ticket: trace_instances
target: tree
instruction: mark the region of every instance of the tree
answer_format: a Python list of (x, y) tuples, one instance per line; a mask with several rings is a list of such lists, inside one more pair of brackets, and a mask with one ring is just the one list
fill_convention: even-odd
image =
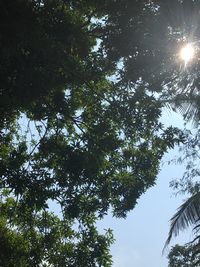
[(168, 267), (193, 267), (197, 265), (198, 264), (198, 260), (193, 257), (193, 246), (189, 245), (185, 246), (175, 245), (170, 251), (169, 255), (168, 256)]
[[(171, 221), (171, 225), (168, 238), (166, 242), (166, 246), (170, 242), (172, 235), (173, 235), (177, 236), (179, 233), (179, 231), (186, 229), (190, 224), (196, 225), (195, 229), (200, 230), (197, 228), (199, 228), (200, 210), (199, 204), (200, 202), (200, 192), (198, 192), (190, 197), (181, 205), (176, 214), (172, 217)], [(199, 236), (198, 236), (194, 239), (198, 240), (199, 238)]]
[[(149, 58), (149, 62), (154, 58), (157, 64), (153, 65), (158, 69), (158, 73), (152, 72), (152, 67), (147, 73), (144, 62), (142, 65), (144, 76), (146, 75), (148, 82), (147, 87), (157, 88), (160, 93), (160, 100), (166, 102), (166, 105), (170, 106), (176, 111), (181, 111), (186, 122), (190, 121), (194, 122), (197, 129), (194, 138), (190, 138), (185, 140), (184, 152), (186, 153), (185, 158), (189, 159), (187, 164), (186, 171), (183, 178), (180, 182), (173, 184), (179, 189), (190, 194), (189, 198), (185, 201), (171, 220), (171, 226), (167, 242), (169, 243), (173, 235), (177, 235), (180, 231), (186, 228), (190, 225), (194, 225), (196, 246), (195, 253), (199, 253), (199, 220), (200, 216), (199, 209), (199, 171), (198, 164), (199, 152), (199, 84), (199, 16), (198, 16), (200, 5), (199, 1), (178, 0), (176, 1), (154, 1), (154, 9), (155, 15), (151, 22), (156, 21), (160, 25), (154, 28), (158, 31), (158, 35), (162, 36), (160, 46), (154, 43), (154, 53)], [(195, 57), (191, 62), (186, 62), (180, 60), (180, 48), (188, 44), (192, 45), (194, 49)], [(143, 54), (138, 51), (137, 55), (132, 60), (138, 65), (137, 58), (143, 55), (143, 59), (147, 59), (147, 55)], [(147, 30), (146, 35), (149, 42), (148, 37), (155, 39), (154, 30)], [(153, 50), (148, 41), (148, 56)], [(161, 17), (165, 22), (159, 21)], [(160, 51), (155, 49), (163, 47)], [(137, 70), (142, 73), (140, 68)], [(159, 63), (156, 59), (160, 59)], [(129, 67), (134, 66), (130, 64)]]
[[(162, 51), (165, 44), (175, 45), (176, 37), (172, 38), (168, 24), (160, 23), (164, 12), (172, 1), (104, 1), (24, 0), (11, 1), (5, 0), (0, 2), (0, 54), (1, 60), (0, 75), (1, 79), (0, 122), (0, 160), (1, 192), (7, 191), (0, 204), (6, 210), (3, 220), (7, 223), (1, 227), (10, 234), (17, 240), (21, 238), (27, 244), (33, 244), (37, 262), (33, 262), (33, 257), (25, 257), (37, 266), (46, 261), (54, 266), (111, 266), (108, 248), (112, 240), (112, 234), (103, 236), (98, 233), (95, 227), (96, 220), (101, 218), (111, 209), (114, 216), (125, 217), (128, 212), (135, 207), (137, 200), (149, 187), (154, 185), (159, 168), (160, 160), (165, 152), (183, 139), (181, 133), (178, 129), (170, 127), (166, 129), (160, 122), (161, 110), (166, 96), (165, 89), (181, 81), (176, 66), (169, 71), (168, 65), (173, 61), (171, 51)], [(61, 209), (61, 218), (47, 213), (49, 201), (55, 202)], [(48, 216), (48, 232), (55, 231), (53, 242), (45, 241), (49, 236), (44, 227), (44, 216)], [(183, 3), (174, 1), (174, 11)], [(70, 229), (66, 238), (62, 226)], [(73, 226), (78, 223), (78, 230), (73, 233)], [(28, 253), (26, 244), (23, 253)], [(14, 246), (8, 242), (11, 251)], [(174, 84), (168, 84), (172, 79)]]
[(199, 255), (200, 237), (199, 233), (200, 227), (199, 223), (200, 217), (200, 206), (199, 175), (199, 130), (196, 130), (195, 134), (190, 131), (187, 132), (187, 143), (181, 148), (182, 154), (179, 159), (179, 163), (186, 163), (186, 169), (184, 175), (180, 181), (174, 180), (171, 185), (174, 189), (179, 190), (178, 193), (189, 194), (189, 198), (185, 200), (173, 217), (171, 219), (171, 224), (169, 233), (166, 245), (170, 243), (172, 236), (177, 236), (181, 231), (186, 229), (190, 226), (193, 226), (194, 235), (194, 239), (191, 243), (193, 244), (192, 248), (192, 252), (195, 260), (199, 263)]
[[(91, 216), (86, 218), (83, 227), (76, 231), (71, 228), (72, 224), (72, 220), (68, 220), (60, 219), (51, 212), (45, 210), (35, 213), (28, 209), (19, 217), (15, 216), (13, 224), (8, 224), (7, 220), (10, 216), (12, 206), (16, 207), (16, 201), (10, 197), (1, 203), (0, 209), (1, 213), (0, 236), (1, 251), (0, 266), (4, 266), (8, 267), (15, 266), (38, 266), (42, 267), (51, 266), (108, 266), (111, 261), (108, 248), (113, 238), (110, 229), (104, 236), (98, 233), (93, 224), (95, 218)], [(14, 225), (16, 227), (10, 227)]]

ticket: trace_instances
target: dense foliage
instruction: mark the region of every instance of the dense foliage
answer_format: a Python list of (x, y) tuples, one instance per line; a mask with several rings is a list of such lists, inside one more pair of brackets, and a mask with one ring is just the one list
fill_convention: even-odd
[[(193, 1), (105, 0), (100, 1), (34, 0), (1, 0), (0, 5), (0, 56), (1, 60), (0, 75), (0, 144), (0, 186), (2, 194), (1, 203), (1, 237), (6, 243), (7, 252), (17, 259), (16, 253), (23, 256), (18, 258), (21, 266), (36, 266), (48, 264), (55, 266), (111, 266), (111, 260), (108, 248), (112, 240), (112, 235), (109, 230), (105, 236), (98, 233), (95, 227), (95, 221), (103, 217), (110, 209), (115, 217), (124, 217), (134, 207), (138, 199), (149, 187), (154, 185), (163, 154), (177, 142), (182, 141), (182, 137), (178, 129), (170, 127), (166, 129), (160, 122), (161, 111), (166, 102), (173, 102), (175, 106), (182, 107), (185, 102), (195, 98), (198, 85), (198, 61), (186, 71), (177, 58), (180, 46), (186, 41), (193, 26), (188, 27), (182, 23), (182, 16), (175, 16), (181, 11), (184, 18), (191, 22), (191, 15), (195, 17), (195, 22), (198, 23), (199, 17), (197, 13), (199, 2)], [(60, 212), (60, 217), (49, 213), (49, 202), (56, 204)], [(16, 263), (9, 263), (7, 254), (1, 251), (4, 266), (20, 266)], [(13, 249), (17, 242), (22, 244), (18, 252)], [(195, 27), (194, 36), (199, 34)]]
[(197, 264), (199, 263), (199, 259), (193, 256), (194, 249), (193, 246), (189, 245), (182, 246), (178, 245), (175, 245), (171, 250), (168, 256), (168, 267), (191, 267), (198, 266)]
[[(184, 164), (186, 165), (185, 171), (183, 177), (172, 181), (171, 185), (176, 192), (180, 194), (186, 194), (187, 198), (172, 218), (171, 221), (171, 225), (167, 242), (168, 245), (172, 237), (179, 235), (180, 231), (187, 229), (192, 225), (193, 231), (193, 239), (191, 242), (191, 246), (189, 246), (189, 250), (186, 249), (186, 252), (192, 255), (193, 263), (190, 265), (193, 266), (195, 261), (197, 267), (199, 263), (200, 247), (200, 233), (199, 235), (200, 227), (199, 223), (200, 219), (200, 193), (199, 172), (200, 174), (199, 165), (199, 149), (200, 145), (199, 138), (199, 129), (198, 127), (192, 130), (188, 130), (185, 134), (187, 137), (187, 141), (184, 145), (180, 147), (181, 156), (178, 158), (177, 163)], [(173, 254), (174, 250), (173, 248), (169, 255)], [(185, 249), (183, 246), (183, 252)]]
[[(193, 131), (187, 131), (185, 136), (187, 136), (187, 141), (181, 149), (182, 154), (177, 163), (185, 164), (186, 168), (183, 178), (173, 181), (172, 185), (177, 192), (180, 193), (186, 194), (188, 198), (185, 201), (179, 208), (175, 215), (171, 218), (171, 225), (166, 245), (169, 243), (173, 235), (177, 236), (181, 231), (186, 229), (190, 226), (193, 226), (194, 239), (193, 237), (192, 245), (189, 250), (189, 253), (193, 255), (193, 259), (190, 266), (199, 266), (200, 240), (200, 234), (199, 236), (200, 227), (199, 223), (200, 219), (200, 205), (199, 160), (199, 149), (200, 145), (199, 138), (199, 106), (200, 108), (199, 101), (199, 18), (198, 14), (200, 9), (199, 1), (179, 1), (182, 9), (179, 15), (185, 15), (182, 19), (182, 25), (180, 25), (178, 33), (181, 33), (180, 29), (186, 29), (184, 36), (185, 40), (193, 45), (195, 53), (195, 57), (189, 65), (184, 67), (184, 77), (183, 81), (184, 89), (180, 90), (177, 86), (178, 92), (175, 97), (174, 106), (179, 108), (180, 112), (184, 115), (185, 122), (192, 122), (194, 127)], [(174, 252), (173, 248), (170, 254)]]

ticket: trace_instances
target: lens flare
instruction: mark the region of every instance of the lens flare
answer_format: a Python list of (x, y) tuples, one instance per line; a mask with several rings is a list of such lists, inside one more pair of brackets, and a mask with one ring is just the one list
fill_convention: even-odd
[(184, 63), (187, 63), (193, 59), (194, 58), (194, 54), (195, 52), (193, 46), (190, 44), (188, 44), (182, 48), (180, 52), (180, 58), (186, 62)]

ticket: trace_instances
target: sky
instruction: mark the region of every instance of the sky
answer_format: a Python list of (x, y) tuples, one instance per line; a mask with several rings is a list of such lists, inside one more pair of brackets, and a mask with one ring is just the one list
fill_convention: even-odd
[[(184, 165), (167, 165), (168, 161), (173, 159), (179, 155), (179, 150), (176, 148), (165, 155), (163, 159), (163, 162), (160, 168), (160, 172), (157, 178), (156, 185), (148, 190), (140, 198), (137, 205), (133, 211), (129, 213), (126, 219), (118, 219), (114, 218), (110, 215), (106, 216), (98, 225), (99, 231), (105, 233), (104, 229), (112, 229), (114, 234), (115, 242), (111, 247), (111, 254), (113, 257), (113, 267), (167, 267), (168, 265), (167, 257), (170, 247), (166, 250), (164, 255), (162, 255), (162, 251), (167, 238), (170, 224), (169, 221), (179, 207), (187, 197), (181, 195), (175, 196), (175, 192), (169, 186), (170, 181), (175, 178), (181, 178), (184, 171)], [(162, 122), (167, 126), (175, 126), (183, 129), (183, 121), (180, 115), (166, 109), (162, 117)], [(172, 240), (171, 245), (175, 245), (176, 243), (183, 244), (192, 240), (192, 235), (190, 230), (185, 233), (181, 233), (179, 237), (174, 240)], [(51, 208), (55, 208), (54, 212), (59, 214), (58, 208), (52, 205)], [(192, 125), (188, 125), (187, 128), (191, 129)]]
[[(110, 215), (105, 218), (99, 225), (99, 229), (103, 230), (109, 228), (113, 229), (115, 241), (111, 248), (111, 253), (113, 257), (113, 267), (166, 267), (168, 266), (166, 257), (168, 253), (169, 249), (162, 256), (162, 250), (166, 241), (170, 225), (169, 221), (178, 208), (186, 197), (187, 196), (175, 196), (174, 192), (169, 186), (169, 182), (174, 178), (180, 178), (184, 170), (184, 167), (180, 165), (168, 165), (167, 162), (179, 154), (178, 149), (175, 149), (166, 154), (163, 160), (166, 163), (163, 165), (157, 179), (156, 185), (141, 196), (135, 209), (130, 213), (126, 219), (115, 219)], [(162, 119), (166, 125), (183, 126), (183, 122), (180, 116), (172, 112), (165, 112)], [(177, 243), (183, 244), (192, 240), (191, 230), (187, 232), (183, 233), (170, 244), (173, 245)]]

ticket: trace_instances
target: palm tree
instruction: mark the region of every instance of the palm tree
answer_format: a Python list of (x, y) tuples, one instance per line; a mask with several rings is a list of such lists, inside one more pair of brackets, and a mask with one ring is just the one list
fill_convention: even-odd
[(195, 239), (191, 243), (196, 242), (196, 253), (198, 249), (197, 249), (200, 245), (200, 234), (198, 234), (200, 231), (200, 192), (197, 192), (186, 200), (178, 209), (178, 210), (175, 214), (171, 219), (171, 224), (170, 229), (166, 243), (164, 249), (168, 246), (173, 236), (178, 236), (179, 232), (186, 229), (190, 226), (193, 226), (193, 228), (195, 235)]

